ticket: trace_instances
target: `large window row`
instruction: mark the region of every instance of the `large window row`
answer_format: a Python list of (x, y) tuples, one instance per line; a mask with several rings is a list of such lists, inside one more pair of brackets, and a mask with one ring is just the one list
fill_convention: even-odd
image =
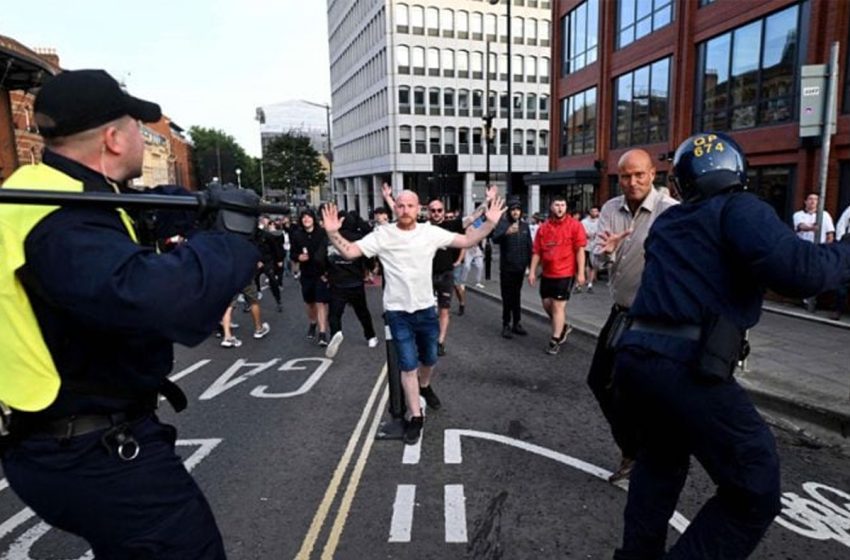
[(670, 77), (670, 58), (668, 57), (620, 76), (615, 80), (614, 91), (615, 130), (613, 140), (613, 148), (666, 141), (668, 137)]
[[(450, 38), (494, 41), (498, 40), (504, 43), (508, 42), (507, 25), (507, 16), (493, 13), (471, 12), (464, 10), (454, 10), (450, 8), (425, 7), (420, 5), (397, 4), (395, 10), (395, 26), (398, 33)], [(515, 44), (525, 44), (535, 46), (550, 46), (550, 21), (543, 19), (515, 16), (511, 22), (511, 35)]]
[(587, 0), (568, 13), (561, 21), (562, 44), (561, 48), (562, 56), (562, 76), (575, 72), (596, 61), (598, 56), (599, 14), (599, 0)]
[(340, 55), (332, 61), (330, 69), (332, 82), (336, 82), (353, 68), (375, 45), (383, 43), (385, 38), (385, 10), (380, 10), (356, 35), (353, 41), (340, 52), (331, 50), (331, 56)]
[(671, 23), (673, 19), (673, 0), (619, 0), (617, 16), (617, 39), (616, 44), (617, 48), (622, 48), (643, 37)]
[[(329, 37), (329, 45), (331, 53), (337, 52), (354, 34), (358, 33), (363, 21), (366, 20), (368, 14), (379, 5), (383, 5), (385, 0), (348, 0), (348, 2), (336, 3), (328, 8), (328, 18), (333, 30)], [(347, 7), (344, 14), (340, 8)]]
[(710, 130), (734, 130), (787, 122), (793, 119), (798, 77), (797, 69), (801, 63), (798, 43), (800, 26), (801, 10), (798, 4), (715, 37), (698, 45), (697, 79), (701, 82), (696, 105), (696, 128)]
[(341, 162), (351, 162), (365, 160), (385, 155), (390, 151), (389, 133), (387, 128), (383, 128), (368, 133), (351, 141), (339, 144), (334, 146), (334, 151), (336, 159)]
[[(485, 65), (485, 53), (476, 51), (430, 48), (416, 46), (398, 45), (396, 52), (397, 73), (437, 77), (484, 79), (487, 71), (491, 79), (507, 80), (507, 55), (491, 53), (489, 63)], [(515, 55), (512, 58), (512, 78), (514, 82), (549, 83), (549, 69), (550, 59), (546, 57)]]
[[(399, 128), (399, 152), (407, 154), (411, 153), (422, 154), (486, 154), (486, 144), (483, 127), (440, 127), (410, 126), (404, 125)], [(548, 156), (549, 144), (549, 134), (547, 130), (525, 129), (514, 129), (511, 143), (514, 155)], [(505, 155), (510, 148), (507, 129), (497, 129), (489, 153)]]
[(343, 106), (353, 99), (361, 95), (364, 91), (386, 79), (386, 49), (382, 49), (371, 59), (359, 69), (343, 83), (337, 84), (332, 94), (332, 104), (335, 108)]
[(597, 99), (597, 91), (594, 87), (565, 98), (561, 102), (561, 120), (560, 157), (581, 154), (594, 153), (596, 149)]
[(342, 137), (361, 128), (369, 125), (387, 116), (387, 90), (383, 89), (350, 108), (343, 114), (335, 116), (333, 129), (335, 135)]
[(400, 86), (398, 90), (398, 109), (401, 114), (459, 117), (483, 117), (489, 111), (494, 117), (507, 118), (512, 109), (512, 118), (549, 120), (549, 94), (513, 92), (513, 102), (509, 103), (507, 92), (490, 91), (490, 99), (485, 99), (485, 92), (481, 90), (429, 87), (418, 87)]

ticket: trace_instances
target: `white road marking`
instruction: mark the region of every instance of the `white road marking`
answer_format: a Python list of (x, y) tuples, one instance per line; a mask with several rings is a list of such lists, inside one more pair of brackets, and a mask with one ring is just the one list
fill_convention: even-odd
[[(487, 440), (524, 450), (561, 463), (606, 481), (612, 473), (605, 469), (559, 452), (520, 440), (497, 434), (472, 430), (454, 429), (447, 429), (444, 433), (444, 463), (449, 464), (462, 464), (461, 436)], [(688, 528), (689, 521), (679, 513), (675, 512), (668, 523), (681, 534)]]
[(421, 454), (421, 447), (424, 436), (424, 427), (419, 440), (416, 444), (410, 445), (404, 445), (402, 463), (408, 465), (414, 465), (419, 463)]
[(314, 357), (315, 358), (302, 358), (290, 360), (281, 366), (277, 371), (302, 371), (307, 369), (307, 367), (296, 365), (305, 362), (318, 362), (316, 369), (297, 390), (283, 393), (273, 393), (267, 392), (268, 385), (259, 385), (251, 391), (250, 395), (259, 398), (290, 398), (304, 394), (310, 390), (321, 378), (334, 361), (330, 359)]
[[(40, 520), (18, 537), (0, 557), (0, 560), (33, 560), (30, 554), (32, 548), (39, 539), (50, 530), (52, 526)], [(208, 438), (204, 439), (177, 440), (176, 446), (198, 446), (197, 450), (192, 453), (183, 463), (189, 472), (211, 453), (213, 449), (221, 443), (222, 438)], [(0, 540), (36, 515), (30, 508), (25, 507), (0, 525)], [(90, 550), (76, 560), (90, 560), (94, 558), (93, 552)]]
[[(243, 359), (239, 359), (218, 378), (204, 393), (200, 395), (199, 400), (208, 400), (213, 398), (273, 366), (280, 360), (276, 358), (267, 362), (257, 363), (250, 363)], [(249, 370), (237, 375), (241, 368), (250, 368)]]
[(445, 485), (444, 492), (445, 528), (445, 542), (450, 543), (467, 543), (467, 524), (466, 517), (465, 498), (463, 485), (459, 484)]
[(388, 542), (410, 542), (415, 502), (416, 485), (403, 485), (399, 484), (397, 488), (395, 500), (393, 506), (393, 512)]
[[(208, 359), (203, 359), (173, 375), (169, 376), (169, 380), (176, 383), (179, 380), (185, 377), (209, 363), (212, 360)], [(165, 400), (165, 396), (160, 396), (159, 401), (161, 402)]]

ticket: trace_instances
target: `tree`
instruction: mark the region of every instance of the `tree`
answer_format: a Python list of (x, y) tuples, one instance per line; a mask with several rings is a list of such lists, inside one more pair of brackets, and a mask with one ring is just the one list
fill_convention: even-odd
[(217, 176), (222, 183), (239, 184), (236, 172), (237, 168), (241, 170), (241, 183), (243, 187), (251, 188), (259, 193), (261, 189), (261, 183), (259, 169), (259, 160), (248, 155), (232, 136), (220, 130), (212, 129), (196, 126), (192, 126), (189, 130), (194, 145), (193, 154), (193, 161), (199, 184), (203, 186), (209, 183)]
[(319, 154), (311, 145), (308, 137), (290, 133), (285, 133), (276, 137), (269, 142), (264, 151), (264, 166), (266, 183), (273, 188), (282, 189), (291, 197), (295, 189), (306, 189), (326, 183), (326, 177), (319, 159)]

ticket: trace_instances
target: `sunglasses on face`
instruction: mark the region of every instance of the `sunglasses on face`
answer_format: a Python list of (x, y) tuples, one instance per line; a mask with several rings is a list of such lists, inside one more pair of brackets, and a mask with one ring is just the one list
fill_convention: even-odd
[(432, 213), (443, 213), (444, 209), (440, 208), (429, 208), (429, 211)]

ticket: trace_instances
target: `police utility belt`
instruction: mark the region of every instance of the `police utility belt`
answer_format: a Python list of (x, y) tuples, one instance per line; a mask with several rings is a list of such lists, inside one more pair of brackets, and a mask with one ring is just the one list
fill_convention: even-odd
[(721, 315), (711, 315), (703, 324), (671, 323), (648, 318), (624, 318), (618, 327), (616, 334), (612, 332), (608, 342), (614, 349), (625, 331), (653, 334), (681, 339), (697, 343), (698, 347), (694, 372), (699, 378), (708, 382), (726, 381), (733, 377), (735, 368), (749, 355), (750, 347), (745, 338), (745, 332)]

